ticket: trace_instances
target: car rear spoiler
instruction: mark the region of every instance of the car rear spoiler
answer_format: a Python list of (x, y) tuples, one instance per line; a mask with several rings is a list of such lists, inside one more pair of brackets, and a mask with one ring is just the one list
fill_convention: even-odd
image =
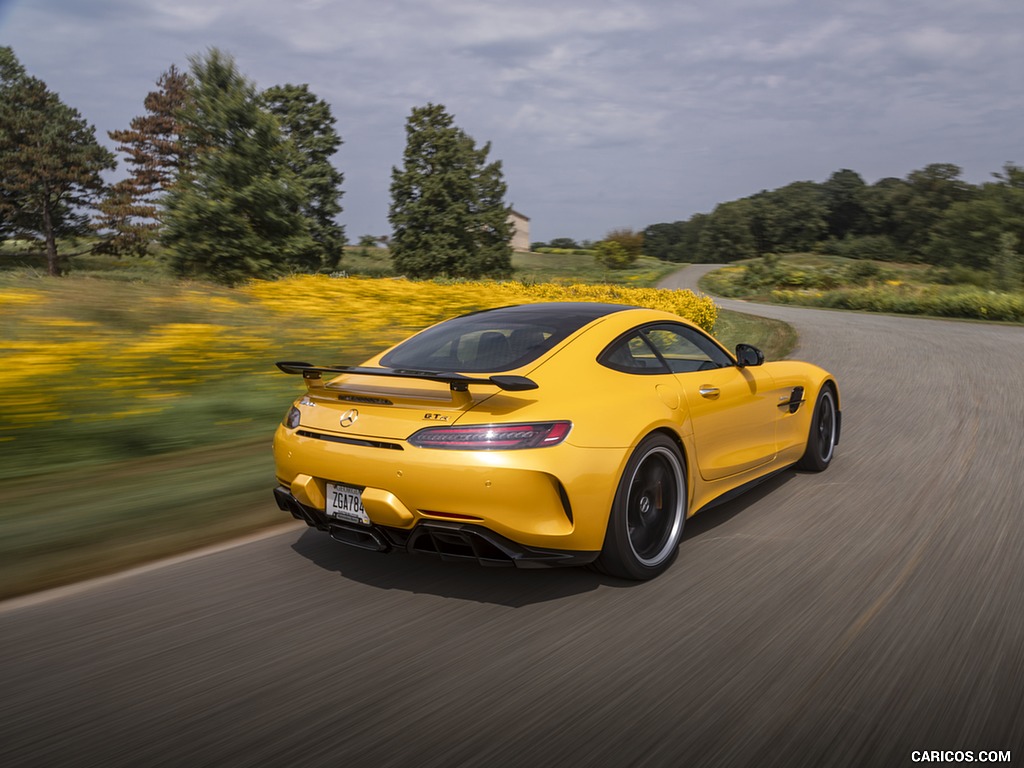
[(283, 372), (289, 374), (302, 375), (304, 379), (320, 379), (323, 374), (340, 375), (344, 374), (419, 379), (447, 383), (453, 391), (467, 391), (470, 385), (485, 384), (494, 385), (505, 391), (524, 391), (537, 389), (538, 385), (532, 380), (524, 376), (506, 375), (496, 375), (485, 378), (476, 378), (453, 372), (444, 372), (352, 366), (317, 366), (306, 362), (280, 361), (275, 364)]

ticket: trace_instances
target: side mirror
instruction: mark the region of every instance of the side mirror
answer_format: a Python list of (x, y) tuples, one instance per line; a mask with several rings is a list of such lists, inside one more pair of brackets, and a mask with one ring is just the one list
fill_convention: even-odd
[(760, 349), (748, 344), (741, 343), (736, 346), (736, 357), (739, 367), (759, 366), (763, 364), (765, 360), (764, 355)]

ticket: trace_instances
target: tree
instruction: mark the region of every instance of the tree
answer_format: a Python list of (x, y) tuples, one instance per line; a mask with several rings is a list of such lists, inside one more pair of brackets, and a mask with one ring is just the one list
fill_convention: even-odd
[(928, 208), (938, 214), (955, 203), (971, 199), (974, 191), (970, 184), (960, 179), (961, 169), (954, 164), (938, 163), (928, 165), (923, 169), (911, 172), (907, 178), (907, 182), (924, 202)]
[(179, 175), (193, 163), (197, 147), (185, 144), (180, 116), (190, 100), (191, 78), (173, 65), (157, 81), (158, 90), (150, 92), (143, 103), (147, 113), (132, 120), (129, 129), (107, 132), (111, 139), (119, 142), (118, 150), (127, 154), (131, 170), (127, 178), (113, 185), (107, 198), (101, 206), (101, 224), (113, 233), (103, 248), (109, 252), (143, 255), (160, 233), (160, 198), (177, 180)]
[(643, 232), (643, 252), (661, 260), (674, 261), (673, 256), (674, 247), (680, 240), (684, 223), (679, 221), (672, 223), (659, 223), (648, 226)]
[(320, 251), (300, 210), (309, 195), (291, 165), (295, 162), (293, 145), (284, 138), (277, 119), (264, 108), (254, 85), (239, 73), (232, 58), (213, 48), (203, 57), (190, 58), (194, 96), (182, 114), (184, 146), (196, 148), (195, 159), (164, 198), (162, 240), (172, 252), (171, 266), (182, 276), (206, 276), (230, 284), (252, 277), (267, 277), (308, 266)]
[(999, 248), (992, 260), (992, 264), (996, 285), (1003, 290), (1020, 290), (1024, 285), (1024, 254), (1021, 250), (1021, 244), (1017, 236), (1010, 232), (1005, 232), (1000, 235)]
[(1001, 237), (1004, 233), (1003, 209), (995, 199), (977, 199), (955, 203), (944, 211), (929, 231), (929, 239), (924, 252), (929, 263), (946, 266), (958, 265), (978, 269), (986, 269), (994, 265), (1002, 247)]
[(751, 230), (750, 202), (742, 200), (718, 205), (702, 224), (698, 244), (698, 263), (723, 263), (743, 259), (752, 258), (758, 255), (753, 234)]
[(867, 234), (873, 238), (882, 238), (893, 245), (891, 259), (896, 260), (910, 257), (907, 250), (906, 228), (901, 226), (900, 221), (904, 204), (910, 195), (906, 181), (894, 177), (886, 177), (877, 181), (864, 190), (863, 198), (867, 221), (866, 226)]
[(391, 254), (396, 270), (411, 277), (426, 278), (440, 276), (456, 277), (507, 276), (511, 271), (511, 247), (512, 229), (504, 199), (506, 189), (499, 161), (487, 163), (490, 143), (478, 149), (473, 140), (454, 124), (453, 118), (442, 105), (427, 104), (413, 109), (406, 123), (407, 142), (403, 157), (403, 169), (393, 167), (389, 216), (393, 229)]
[(673, 261), (697, 261), (699, 256), (700, 240), (703, 230), (710, 218), (710, 214), (698, 213), (685, 222), (685, 226), (682, 228), (679, 242), (674, 247)]
[(507, 277), (512, 273), (511, 256), (511, 242), (514, 226), (509, 220), (509, 209), (504, 200), (507, 188), (504, 181), (501, 161), (487, 162), (491, 147), (489, 142), (474, 152), (475, 171), (472, 177), (475, 193), (470, 202), (470, 212), (474, 223), (471, 231), (475, 236), (475, 249), (464, 262), (466, 277)]
[(884, 178), (868, 187), (856, 172), (846, 169), (835, 172), (824, 184), (803, 181), (720, 205), (710, 215), (698, 214), (685, 222), (650, 225), (644, 232), (644, 253), (672, 261), (720, 262), (757, 255), (818, 250), (853, 258), (926, 260), (943, 265), (962, 265), (984, 270), (1024, 246), (1024, 169), (1008, 162), (1001, 173), (992, 174), (998, 182), (975, 186), (961, 180), (957, 165), (938, 163), (910, 173), (906, 179)]
[(780, 211), (775, 199), (776, 192), (762, 191), (741, 201), (747, 205), (749, 228), (757, 255), (762, 256), (780, 249), (779, 237), (781, 235), (777, 221)]
[(133, 118), (128, 129), (108, 132), (109, 137), (118, 143), (118, 150), (126, 154), (130, 169), (128, 177), (114, 184), (100, 205), (100, 226), (110, 232), (110, 236), (102, 245), (102, 250), (118, 254), (143, 255), (159, 234), (160, 224), (159, 202), (161, 196), (172, 186), (181, 172), (191, 164), (195, 151), (194, 147), (187, 148), (183, 140), (183, 127), (179, 116), (189, 103), (191, 83), (189, 76), (172, 66), (157, 79), (158, 90), (149, 92), (144, 101), (146, 114)]
[(616, 240), (607, 239), (596, 244), (594, 248), (594, 256), (598, 263), (609, 269), (624, 269), (629, 267), (636, 261), (637, 255), (628, 250), (622, 243)]
[(859, 174), (849, 169), (841, 169), (833, 174), (821, 187), (827, 209), (826, 217), (830, 236), (839, 239), (849, 236), (860, 235), (866, 233), (868, 222), (868, 215), (864, 205), (864, 196), (867, 185)]
[(975, 191), (971, 186), (959, 179), (961, 168), (951, 164), (932, 164), (910, 173), (905, 181), (895, 185), (887, 180), (883, 192), (884, 204), (887, 209), (884, 219), (884, 231), (879, 234), (887, 234), (909, 255), (916, 258), (927, 258), (929, 251), (930, 232), (946, 210), (956, 202), (965, 202), (972, 198)]
[(309, 256), (314, 257), (307, 266), (311, 268), (324, 267), (335, 269), (340, 262), (346, 240), (343, 227), (335, 221), (342, 210), (341, 204), (343, 175), (331, 164), (330, 159), (342, 144), (342, 140), (334, 127), (336, 122), (327, 103), (313, 95), (306, 84), (274, 86), (263, 93), (263, 101), (280, 122), (283, 133), (292, 142), (295, 152), (290, 165), (306, 192), (306, 197), (299, 209), (307, 221), (310, 233), (318, 248)]
[(654, 224), (646, 228), (643, 233), (643, 253), (665, 261), (676, 262), (696, 261), (699, 257), (698, 246), (701, 232), (708, 218), (708, 214), (696, 214), (688, 220), (671, 223)]
[(631, 262), (636, 260), (642, 253), (644, 244), (644, 236), (642, 232), (637, 232), (630, 228), (617, 228), (608, 232), (605, 237), (605, 241), (610, 241), (618, 243), (626, 252), (630, 257)]
[(952, 203), (941, 214), (929, 231), (929, 240), (925, 252), (930, 262), (947, 266), (959, 265), (977, 269), (993, 269), (998, 284), (1004, 287), (1013, 283), (1013, 252), (1024, 236), (1024, 171), (1012, 164), (1006, 164), (1003, 174), (993, 174), (998, 183), (987, 183), (972, 191), (968, 199)]
[(1018, 253), (1024, 253), (1024, 193), (1024, 167), (1018, 166), (1012, 163), (1005, 163), (1003, 173), (992, 174), (999, 183), (991, 183), (983, 185), (982, 194), (987, 197), (994, 197), (999, 203), (1003, 211), (1003, 224), (1005, 231), (1013, 236)]
[(826, 219), (828, 212), (820, 186), (814, 182), (804, 181), (789, 184), (781, 188), (754, 197), (750, 212), (759, 254), (770, 252), (805, 252), (813, 250), (817, 243), (826, 237), (828, 228)]
[(94, 207), (105, 187), (101, 172), (116, 167), (114, 156), (96, 142), (94, 128), (83, 119), (78, 111), (64, 104), (56, 93), (49, 91), (44, 82), (27, 74), (10, 47), (0, 47), (0, 220), (12, 235), (43, 239), (49, 274), (55, 276), (62, 274), (67, 255), (58, 252), (57, 238), (85, 235), (93, 230), (85, 210)]

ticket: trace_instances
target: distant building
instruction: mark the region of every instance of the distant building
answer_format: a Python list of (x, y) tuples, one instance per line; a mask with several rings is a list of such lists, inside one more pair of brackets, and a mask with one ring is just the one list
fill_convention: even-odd
[(511, 244), (513, 251), (522, 252), (530, 252), (530, 245), (529, 218), (509, 207), (507, 221), (513, 225), (513, 233)]

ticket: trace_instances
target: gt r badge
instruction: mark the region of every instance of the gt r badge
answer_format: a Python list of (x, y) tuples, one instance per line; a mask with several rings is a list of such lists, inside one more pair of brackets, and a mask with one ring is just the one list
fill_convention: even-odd
[(357, 409), (349, 409), (342, 414), (340, 418), (340, 425), (343, 427), (350, 427), (358, 419), (359, 413)]
[(446, 415), (438, 413), (425, 413), (423, 418), (426, 420), (438, 421), (445, 422), (449, 421), (449, 417)]

